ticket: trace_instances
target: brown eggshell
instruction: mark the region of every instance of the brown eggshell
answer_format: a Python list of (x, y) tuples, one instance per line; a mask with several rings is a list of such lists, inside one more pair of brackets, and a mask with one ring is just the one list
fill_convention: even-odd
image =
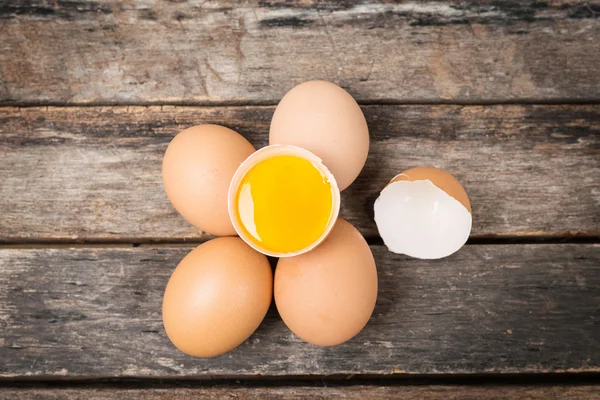
[(390, 183), (401, 181), (406, 181), (429, 180), (436, 186), (445, 191), (449, 195), (459, 201), (470, 213), (472, 212), (471, 208), (470, 201), (465, 190), (458, 180), (451, 174), (441, 169), (429, 166), (425, 167), (416, 167), (403, 172), (391, 180)]
[(345, 220), (340, 219), (326, 240), (312, 251), (297, 256), (279, 259), (275, 275), (275, 301), (279, 312), (286, 325), (300, 338), (315, 345), (330, 346), (342, 343), (350, 339), (360, 332), (368, 321), (375, 307), (378, 287), (376, 265), (371, 251), (367, 243), (358, 230)]
[(186, 354), (198, 357), (213, 357), (231, 350), (245, 341), (257, 328), (263, 319), (271, 303), (273, 278), (271, 268), (266, 257), (254, 250), (239, 238), (235, 237), (213, 239), (199, 246), (187, 255), (180, 263), (171, 277), (165, 291), (162, 310), (164, 327), (169, 338), (176, 347)]
[(340, 190), (344, 190), (356, 179), (365, 164), (369, 148), (369, 134), (367, 124), (361, 109), (349, 93), (335, 84), (324, 81), (310, 81), (297, 86), (287, 93), (276, 108), (271, 124), (269, 144), (287, 144), (305, 148), (319, 157), (335, 177)]
[(185, 130), (176, 135), (169, 145), (164, 156), (162, 167), (163, 184), (169, 199), (178, 212), (188, 221), (205, 232), (220, 236), (235, 235), (236, 233), (228, 214), (227, 198), (230, 182), (236, 170), (243, 161), (255, 151), (254, 147), (243, 137), (231, 129), (216, 125), (198, 125)]

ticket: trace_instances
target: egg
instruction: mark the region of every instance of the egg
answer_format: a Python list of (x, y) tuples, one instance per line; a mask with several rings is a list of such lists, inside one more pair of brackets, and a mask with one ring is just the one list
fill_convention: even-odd
[(336, 223), (340, 207), (340, 193), (332, 174), (313, 153), (299, 147), (288, 145), (274, 145), (264, 147), (254, 153), (242, 163), (231, 183), (229, 191), (229, 211), (232, 222), (239, 236), (252, 247), (267, 255), (275, 257), (288, 257), (306, 252), (319, 245), (326, 237)]
[(324, 81), (309, 81), (296, 86), (286, 94), (276, 108), (270, 127), (269, 144), (284, 144), (293, 145), (307, 149), (319, 157), (335, 177), (340, 190), (347, 188), (357, 177), (365, 164), (369, 148), (369, 133), (365, 118), (359, 106), (349, 93), (335, 84)]
[(378, 285), (376, 266), (372, 253), (366, 241), (355, 227), (343, 219), (338, 219), (337, 223), (325, 241), (311, 251), (300, 255), (280, 259), (276, 267), (274, 289), (276, 306), (283, 320), (293, 333), (305, 341), (320, 346), (333, 346), (347, 341), (359, 333), (367, 323), (375, 307)]
[(170, 143), (163, 158), (162, 171), (163, 183), (167, 196), (177, 211), (190, 223), (204, 231), (219, 236), (235, 235), (236, 233), (229, 217), (227, 200), (229, 185), (237, 169), (244, 160), (254, 152), (254, 147), (243, 137), (233, 130), (217, 125), (198, 125), (180, 132)]
[(163, 322), (167, 334), (172, 343), (184, 353), (198, 357), (213, 357), (230, 351), (245, 341), (257, 328), (266, 314), (272, 300), (273, 274), (266, 256), (254, 250), (238, 237), (225, 237), (211, 240), (199, 246), (187, 255), (176, 268), (167, 285), (164, 295), (162, 309)]
[(405, 171), (394, 178), (382, 191), (374, 206), (375, 221), (380, 235), (388, 249), (392, 252), (422, 259), (439, 259), (450, 255), (459, 250), (467, 242), (472, 226), (471, 205), (466, 192), (458, 180), (448, 172), (434, 167), (419, 167)]

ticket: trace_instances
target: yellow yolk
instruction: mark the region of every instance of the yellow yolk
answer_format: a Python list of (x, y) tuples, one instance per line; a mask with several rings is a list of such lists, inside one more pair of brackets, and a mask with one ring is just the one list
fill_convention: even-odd
[(280, 155), (261, 161), (250, 169), (242, 179), (236, 197), (238, 220), (247, 234), (255, 241), (258, 247), (273, 253), (290, 253), (302, 250), (317, 241), (325, 231), (331, 217), (333, 206), (333, 193), (331, 183), (313, 163), (298, 156)]

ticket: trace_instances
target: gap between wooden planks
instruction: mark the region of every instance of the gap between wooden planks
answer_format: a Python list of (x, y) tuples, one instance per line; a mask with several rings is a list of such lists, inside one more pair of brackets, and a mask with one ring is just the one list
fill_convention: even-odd
[[(182, 129), (200, 123), (223, 124), (239, 131), (258, 148), (267, 144), (269, 122), (275, 107), (190, 107), (153, 106), (149, 107), (66, 107), (0, 108), (0, 211), (0, 243), (130, 243), (202, 241), (208, 237), (183, 220), (170, 205), (163, 191), (160, 172), (162, 156), (171, 138)], [(343, 193), (341, 215), (355, 225), (369, 239), (378, 237), (372, 214), (373, 202), (389, 179), (405, 169), (421, 165), (435, 165), (446, 169), (458, 177), (470, 195), (474, 217), (472, 239), (511, 238), (598, 238), (600, 234), (600, 189), (600, 105), (519, 105), (473, 106), (441, 105), (437, 106), (363, 106), (371, 134), (371, 149), (365, 168), (356, 182)]]
[(376, 309), (368, 325), (358, 336), (347, 343), (333, 348), (320, 348), (302, 342), (287, 329), (273, 308), (255, 334), (239, 348), (218, 358), (202, 360), (187, 356), (175, 349), (165, 336), (161, 320), (161, 301), (164, 288), (175, 266), (193, 247), (88, 248), (64, 249), (0, 249), (0, 378), (14, 378), (175, 377), (211, 378), (277, 376), (382, 375), (516, 373), (591, 373), (600, 371), (600, 332), (596, 323), (600, 298), (600, 244), (553, 244), (549, 245), (490, 245), (466, 246), (451, 257), (436, 261), (412, 259), (390, 253), (383, 246), (372, 246), (378, 269), (380, 289)]
[(0, 33), (0, 103), (161, 103), (276, 102), (295, 84), (315, 78), (330, 80), (346, 88), (359, 100), (372, 101), (430, 102), (449, 101), (475, 103), (517, 101), (598, 101), (600, 95), (597, 74), (600, 63), (600, 32), (599, 5), (594, 2), (552, 1), (499, 2), (492, 0), (473, 1), (403, 2), (398, 4), (372, 0), (356, 3), (330, 0), (315, 2), (250, 1), (233, 4), (229, 1), (132, 3), (110, 0), (100, 2), (36, 1), (14, 1), (0, 9), (1, 28)]

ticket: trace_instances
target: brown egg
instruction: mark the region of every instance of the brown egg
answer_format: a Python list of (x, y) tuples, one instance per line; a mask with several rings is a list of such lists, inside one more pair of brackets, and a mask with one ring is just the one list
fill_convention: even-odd
[(369, 134), (367, 124), (361, 109), (349, 93), (335, 84), (324, 81), (309, 81), (295, 87), (287, 93), (276, 108), (271, 124), (269, 144), (288, 144), (304, 148), (319, 156), (336, 179), (340, 190), (344, 190), (356, 179), (365, 164), (369, 148)]
[(162, 310), (164, 327), (169, 338), (176, 347), (186, 354), (198, 357), (212, 357), (230, 351), (245, 341), (257, 328), (263, 319), (271, 303), (273, 278), (271, 268), (266, 257), (254, 250), (238, 237), (228, 237), (214, 239), (199, 246), (187, 255), (180, 263), (171, 277), (165, 291)]
[(389, 184), (400, 181), (409, 181), (428, 180), (457, 200), (471, 213), (472, 212), (469, 198), (464, 188), (458, 180), (451, 174), (444, 170), (430, 166), (424, 167), (416, 167), (405, 171), (393, 178), (389, 183)]
[(185, 130), (176, 135), (169, 145), (164, 156), (162, 167), (163, 183), (168, 197), (175, 208), (187, 221), (204, 231), (219, 236), (235, 235), (236, 233), (228, 214), (227, 195), (231, 180), (237, 168), (255, 149), (246, 139), (231, 129), (216, 125), (198, 125)]
[(325, 241), (312, 251), (296, 256), (280, 259), (277, 265), (275, 276), (275, 301), (279, 312), (286, 325), (300, 338), (315, 345), (330, 346), (342, 343), (350, 339), (360, 332), (369, 320), (375, 306), (378, 287), (376, 265), (371, 251), (367, 243), (358, 230), (345, 220), (340, 218)]
[(403, 172), (391, 180), (374, 203), (374, 218), (380, 235), (388, 249), (392, 252), (422, 259), (437, 259), (449, 256), (459, 250), (468, 240), (472, 226), (471, 204), (464, 188), (454, 176), (443, 170), (433, 167), (418, 167)]

